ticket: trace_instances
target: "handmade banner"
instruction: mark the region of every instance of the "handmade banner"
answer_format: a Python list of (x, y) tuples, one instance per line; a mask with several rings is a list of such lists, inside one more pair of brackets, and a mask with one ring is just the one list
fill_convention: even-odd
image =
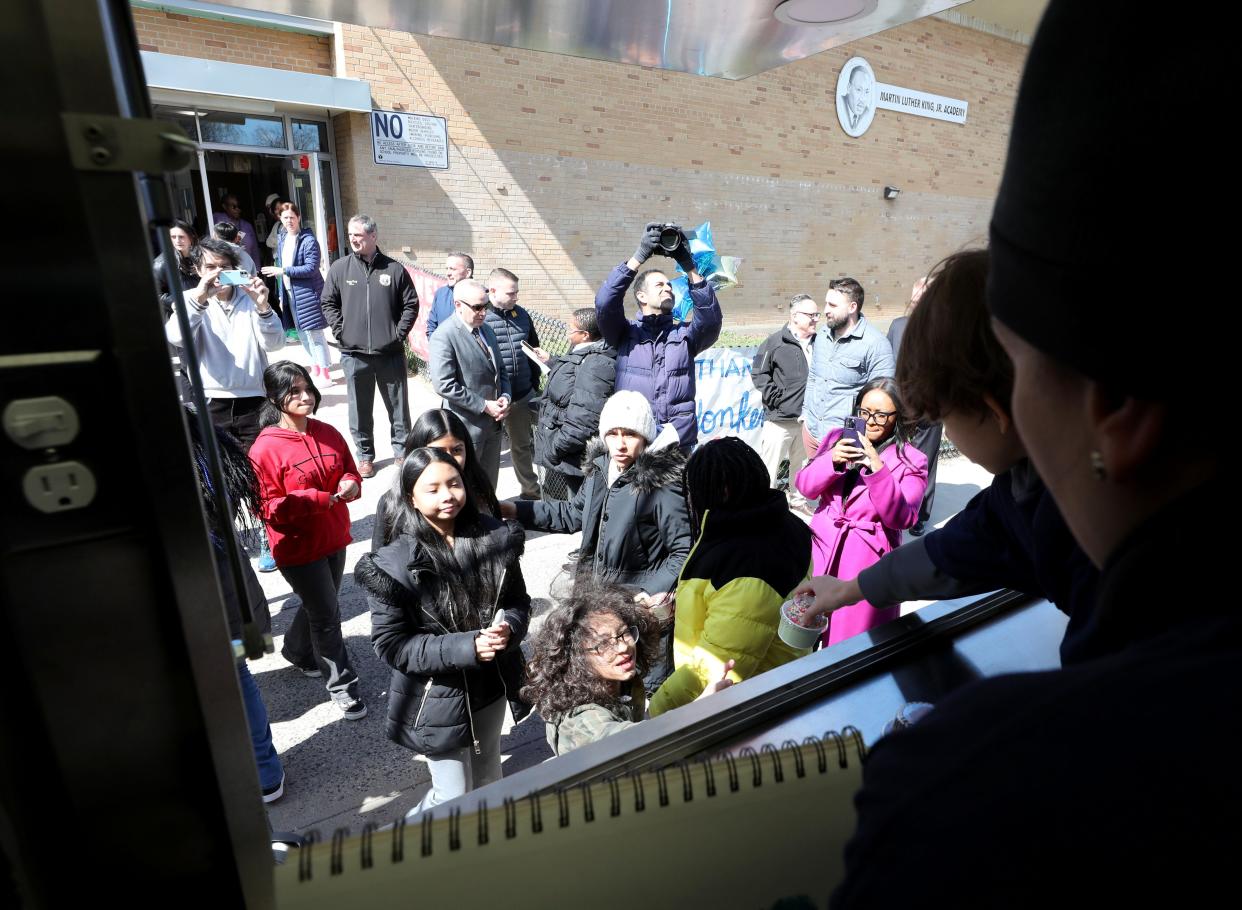
[(696, 414), (700, 443), (724, 436), (738, 436), (753, 448), (758, 448), (764, 417), (763, 405), (751, 377), (751, 365), (755, 352), (754, 348), (736, 349), (721, 347), (713, 347), (702, 353), (695, 359), (696, 399)]

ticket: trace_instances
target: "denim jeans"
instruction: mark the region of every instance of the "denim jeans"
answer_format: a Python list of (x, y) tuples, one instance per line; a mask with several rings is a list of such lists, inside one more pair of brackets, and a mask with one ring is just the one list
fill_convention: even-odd
[(403, 350), (399, 349), (391, 353), (371, 354), (343, 352), (341, 361), (347, 384), (349, 426), (359, 460), (373, 461), (375, 457), (373, 422), (374, 393), (377, 385), (391, 424), (392, 446), (394, 457), (403, 456), (405, 439), (410, 425), (406, 364)]
[(322, 329), (301, 329), (299, 333), (299, 341), (311, 360), (312, 365), (327, 368), (331, 365), (330, 350)]
[(274, 746), (267, 711), (258, 688), (244, 659), (237, 662), (238, 675), (261, 787), (264, 791), (277, 787), (283, 776), (282, 765)]
[(448, 752), (426, 756), (432, 780), (431, 788), (416, 807), (407, 814), (407, 818), (497, 780), (503, 776), (499, 743), (507, 702), (503, 696), (483, 708), (473, 710), (473, 731), (479, 742), (480, 754), (475, 755), (472, 744)]

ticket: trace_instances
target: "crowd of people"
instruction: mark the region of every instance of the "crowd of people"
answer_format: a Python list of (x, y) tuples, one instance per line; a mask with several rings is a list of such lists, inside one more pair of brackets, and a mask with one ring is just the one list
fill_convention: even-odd
[[(778, 637), (779, 609), (794, 587), (814, 574), (858, 569), (868, 555), (893, 549), (918, 514), (927, 462), (909, 443), (899, 394), (891, 379), (870, 380), (893, 361), (885, 339), (865, 325), (857, 281), (833, 282), (825, 302), (829, 328), (816, 348), (818, 308), (807, 294), (792, 302), (793, 361), (780, 349), (754, 379), (775, 410), (801, 399), (835, 403), (797, 421), (863, 417), (862, 430), (843, 441), (837, 426), (811, 447), (824, 452), (797, 471), (788, 494), (799, 508), (819, 501), (811, 521), (791, 510), (770, 463), (737, 438), (698, 443), (693, 359), (719, 337), (723, 317), (713, 286), (697, 272), (685, 233), (670, 257), (687, 276), (692, 307), (686, 321), (674, 320), (671, 273), (645, 265), (658, 251), (664, 224), (647, 224), (633, 255), (611, 272), (592, 306), (572, 312), (565, 351), (554, 358), (542, 348), (530, 313), (519, 302), (519, 278), (503, 267), (476, 281), (472, 256), (456, 251), (446, 259), (449, 284), (436, 296), (428, 322), (430, 380), (442, 403), (410, 424), (403, 342), (414, 324), (420, 302), (405, 268), (379, 250), (377, 224), (364, 214), (349, 220), (350, 255), (323, 269), (318, 245), (292, 202), (272, 201), (278, 223), (270, 265), (245, 270), (234, 224), (222, 219), (214, 237), (199, 241), (181, 224), (172, 229), (192, 329), (187, 340), (167, 298), (168, 340), (177, 349), (193, 344), (212, 421), (249, 457), (263, 540), (257, 568), (280, 571), (298, 599), (297, 613), (281, 644), (281, 655), (308, 677), (320, 679), (345, 720), (360, 720), (369, 714), (342, 634), (338, 598), (350, 536), (350, 505), (377, 470), (372, 414), (376, 385), (390, 415), (396, 481), (377, 503), (371, 551), (354, 569), (370, 600), (374, 650), (392, 669), (387, 728), (391, 740), (427, 756), (434, 783), (419, 808), (428, 808), (499, 775), (498, 740), (505, 694), (516, 718), (540, 703), (555, 751), (588, 739), (580, 726), (562, 732), (563, 713), (544, 691), (562, 692), (540, 636), (521, 650), (530, 610), (519, 562), (525, 529), (582, 534), (558, 595), (577, 622), (548, 621), (612, 681), (579, 708), (640, 718), (664, 712), (803, 655)], [(315, 415), (330, 376), (330, 326), (346, 377), (352, 445)], [(896, 614), (859, 599), (823, 639), (826, 645)], [(620, 598), (632, 606), (607, 644), (585, 642), (608, 622), (580, 604)], [(508, 502), (495, 496), (505, 431), (521, 495)], [(289, 316), (311, 366), (269, 358), (289, 341), (277, 312)], [(851, 355), (814, 360), (820, 350), (836, 355), (861, 338), (878, 355), (864, 364)], [(543, 496), (535, 464), (564, 483), (569, 499)], [(626, 317), (630, 293), (638, 315)]]
[[(662, 224), (647, 224), (634, 255), (608, 274), (592, 307), (572, 313), (570, 349), (554, 358), (541, 348), (512, 271), (498, 268), (480, 282), (469, 254), (450, 254), (450, 290), (434, 300), (430, 375), (444, 405), (409, 424), (401, 346), (420, 305), (404, 269), (377, 249), (375, 222), (360, 214), (348, 224), (352, 253), (327, 270), (319, 305), (347, 364), (353, 454), (344, 438), (314, 418), (323, 373), (267, 358), (284, 341), (263, 280), (228, 285), (220, 276), (239, 267), (236, 247), (173, 227), (193, 338), (169, 318), (169, 342), (196, 347), (213, 423), (247, 452), (273, 561), (303, 601), (283, 653), (309, 675), (321, 675), (346, 720), (363, 717), (336, 606), (351, 501), (375, 468), (370, 409), (376, 384), (392, 419), (396, 480), (381, 502), (371, 549), (354, 570), (371, 606), (373, 649), (390, 668), (387, 736), (426, 758), (433, 781), (415, 814), (500, 777), (499, 736), (507, 704), (516, 722), (534, 707), (558, 756), (807, 655), (778, 636), (781, 604), (797, 593), (814, 597), (810, 613), (830, 615), (821, 643), (829, 646), (893, 618), (900, 602), (1009, 588), (1043, 596), (1069, 615), (1059, 670), (974, 682), (876, 745), (868, 761), (838, 906), (1041, 904), (1060, 899), (1069, 887), (1148, 900), (1174, 882), (1163, 872), (1151, 892), (1134, 869), (1199, 869), (1239, 805), (1230, 719), (1238, 712), (1236, 612), (1215, 587), (1225, 536), (1182, 532), (1203, 526), (1204, 498), (1221, 492), (1219, 436), (1189, 440), (1171, 391), (1138, 351), (1152, 324), (1122, 319), (1111, 282), (1160, 250), (1130, 201), (1121, 220), (1086, 191), (1117, 164), (1096, 154), (1101, 145), (1138, 138), (1132, 100), (1099, 111), (1054, 102), (1085, 72), (1118, 93), (1140, 66), (1139, 42), (1098, 46), (1087, 37), (1121, 26), (1102, 8), (1053, 1), (1030, 54), (988, 247), (951, 254), (917, 282), (909, 316), (884, 335), (863, 317), (864, 288), (847, 276), (829, 281), (822, 308), (806, 293), (789, 300), (789, 323), (759, 348), (752, 375), (770, 415), (758, 452), (735, 438), (697, 440), (694, 357), (718, 339), (723, 317), (712, 285), (697, 272), (684, 234), (670, 256), (689, 280), (690, 316), (674, 321), (671, 274), (644, 266), (661, 246)], [(530, 640), (531, 602), (522, 573), (524, 528), (583, 534), (566, 593)], [(940, 528), (927, 528), (940, 432), (996, 479)], [(279, 279), (299, 332), (317, 321), (297, 309), (312, 288), (295, 209), (283, 209)], [(522, 496), (502, 502), (495, 495), (501, 434), (507, 426)], [(566, 477), (571, 499), (541, 497), (532, 461)], [(257, 759), (271, 781), (270, 734), (252, 716)], [(1048, 294), (1076, 295), (1075, 311), (1048, 316)], [(1176, 717), (1175, 748), (1152, 743)], [(986, 873), (947, 875), (986, 855)], [(788, 459), (791, 489), (778, 488)]]

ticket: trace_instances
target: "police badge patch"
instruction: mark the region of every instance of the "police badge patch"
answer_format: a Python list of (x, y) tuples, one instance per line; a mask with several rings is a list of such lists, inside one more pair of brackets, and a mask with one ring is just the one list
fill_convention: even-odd
[(389, 286), (391, 283), (391, 276), (387, 274), (382, 274), (379, 276), (379, 280), (382, 286)]

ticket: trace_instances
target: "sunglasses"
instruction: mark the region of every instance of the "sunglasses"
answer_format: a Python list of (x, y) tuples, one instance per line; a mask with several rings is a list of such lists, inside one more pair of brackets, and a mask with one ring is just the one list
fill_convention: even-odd
[(477, 305), (463, 304), (476, 313), (481, 312), (489, 308), (491, 304), (487, 302)]

